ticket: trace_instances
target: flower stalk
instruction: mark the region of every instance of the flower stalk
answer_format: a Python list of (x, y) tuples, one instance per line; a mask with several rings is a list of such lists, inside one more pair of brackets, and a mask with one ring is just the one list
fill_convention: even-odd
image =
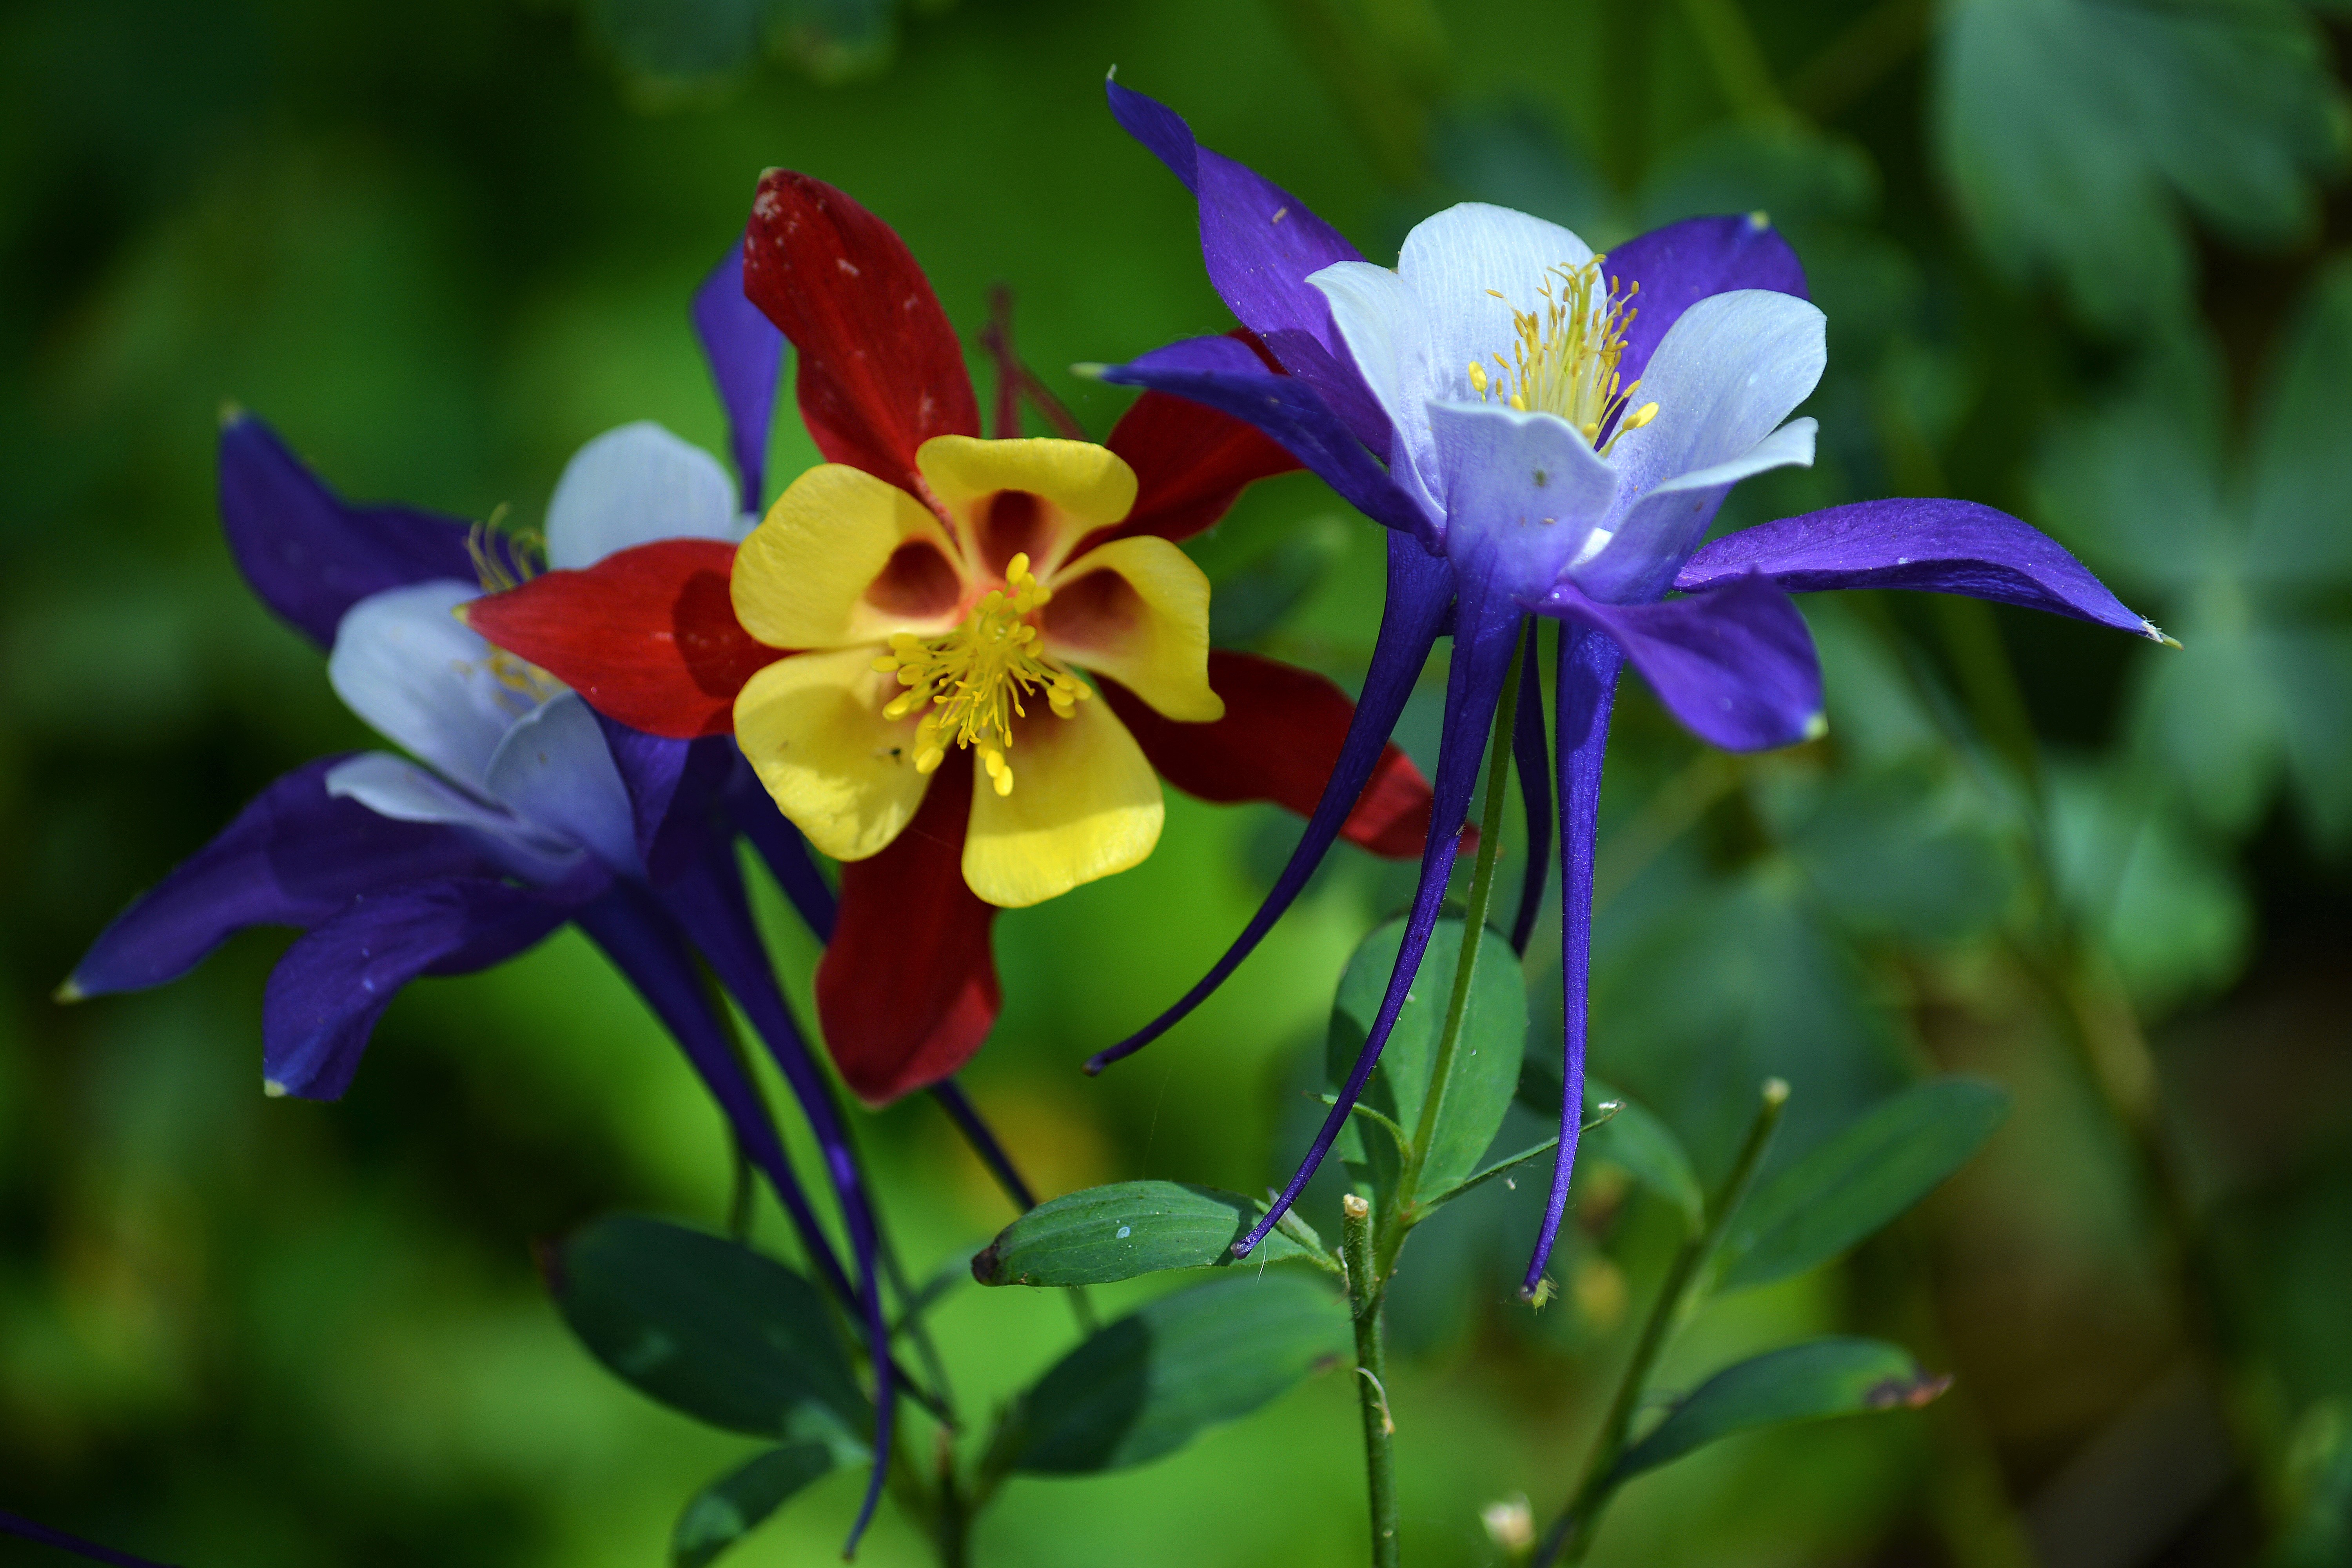
[(1651, 1373), (1706, 1261), (1713, 1255), (1750, 1186), (1775, 1132), (1790, 1092), (1787, 1081), (1774, 1077), (1761, 1086), (1759, 1107), (1732, 1170), (1710, 1210), (1708, 1224), (1697, 1237), (1685, 1240), (1678, 1251), (1643, 1326), (1597, 1439), (1583, 1481), (1561, 1517), (1548, 1530), (1533, 1559), (1533, 1568), (1582, 1562), (1590, 1550), (1601, 1516), (1620, 1483), (1617, 1470)]
[(1397, 1568), (1399, 1510), (1393, 1446), (1394, 1424), (1387, 1398), (1382, 1308), (1384, 1276), (1374, 1272), (1371, 1205), (1353, 1192), (1342, 1198), (1342, 1239), (1357, 1353), (1356, 1384), (1365, 1437), (1372, 1568)]

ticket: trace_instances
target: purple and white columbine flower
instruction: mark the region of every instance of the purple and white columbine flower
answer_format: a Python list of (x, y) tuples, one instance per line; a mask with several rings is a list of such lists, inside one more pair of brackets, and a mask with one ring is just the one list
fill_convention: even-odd
[[(688, 742), (649, 736), (602, 718), (551, 677), (491, 647), (450, 612), (529, 568), (506, 541), (458, 520), (405, 508), (351, 506), (314, 476), (260, 420), (237, 411), (224, 420), (219, 449), (221, 514), (232, 553), (260, 599), (329, 654), (329, 679), (347, 707), (409, 756), (379, 752), (320, 759), (287, 773), (103, 932), (58, 993), (61, 1001), (150, 987), (179, 978), (237, 930), (266, 923), (301, 930), (269, 976), (262, 1016), (266, 1091), (332, 1100), (346, 1090), (381, 1013), (411, 979), (489, 968), (572, 921), (608, 953), (673, 1035), (791, 1217), (815, 1269), (864, 1329), (877, 1379), (876, 1455), (888, 1455), (898, 1384), (877, 1280), (876, 1221), (839, 1108), (778, 987), (740, 880), (735, 837), (750, 837), (811, 930), (830, 936), (835, 901), (796, 831), (779, 816), (730, 737)], [(740, 486), (709, 454), (646, 422), (593, 439), (567, 465), (544, 520), (549, 563), (579, 568), (634, 545), (684, 535), (740, 539), (752, 524), (783, 344), (780, 332), (743, 298), (739, 246), (697, 293), (692, 315), (727, 410)], [(801, 1185), (703, 975), (704, 964), (744, 1010), (796, 1096), (821, 1147), (858, 1277), (845, 1271)], [(1018, 1205), (1031, 1203), (1001, 1148), (951, 1079), (932, 1091)], [(850, 1544), (871, 1519), (886, 1468), (879, 1457)]]
[[(1281, 368), (1231, 336), (1185, 340), (1104, 372), (1107, 380), (1185, 395), (1256, 425), (1390, 532), (1384, 614), (1349, 740), (1318, 810), (1265, 903), (1216, 967), (1166, 1015), (1087, 1064), (1092, 1071), (1142, 1047), (1213, 992), (1297, 897), (1356, 799), (1439, 635), (1454, 636), (1430, 838), (1397, 965), (1361, 1054), (1293, 1181), (1237, 1250), (1246, 1253), (1282, 1215), (1325, 1156), (1379, 1058), (1435, 925), (1490, 724), (1526, 616), (1562, 622), (1555, 679), (1562, 882), (1564, 1103), (1554, 1182), (1522, 1290), (1535, 1296), (1565, 1207), (1582, 1105), (1593, 847), (1602, 761), (1617, 677), (1629, 661), (1694, 734), (1736, 752), (1787, 745), (1821, 732), (1822, 689), (1817, 656), (1789, 592), (1884, 586), (1954, 593), (2051, 611), (2166, 641), (2059, 545), (2019, 520), (1975, 503), (1938, 500), (1867, 501), (1764, 524), (1700, 546), (1721, 502), (1740, 478), (1812, 458), (1814, 421), (1790, 418), (1825, 367), (1823, 324), (1790, 247), (1759, 216), (1693, 218), (1637, 237), (1602, 259), (1570, 231), (1515, 211), (1467, 203), (1414, 227), (1393, 270), (1367, 263), (1347, 240), (1278, 186), (1198, 144), (1179, 115), (1111, 81), (1112, 113), (1193, 192), (1212, 283)], [(1514, 750), (1528, 794), (1531, 866), (1514, 943), (1525, 946), (1542, 876), (1551, 773), (1532, 657), (1514, 718)]]

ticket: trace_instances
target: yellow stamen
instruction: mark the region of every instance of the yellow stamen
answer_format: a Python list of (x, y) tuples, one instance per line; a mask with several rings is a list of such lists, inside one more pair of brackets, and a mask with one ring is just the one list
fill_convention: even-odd
[(986, 593), (961, 626), (942, 637), (924, 639), (904, 631), (891, 637), (888, 652), (872, 660), (874, 670), (896, 675), (905, 690), (884, 708), (885, 718), (898, 719), (926, 708), (916, 734), (915, 766), (926, 775), (942, 765), (949, 747), (976, 748), (996, 795), (1010, 795), (1014, 772), (1003, 754), (1013, 743), (1012, 720), (1027, 714), (1023, 699), (1043, 691), (1055, 716), (1066, 719), (1091, 692), (1043, 654), (1038, 629), (1027, 618), (1052, 598), (1030, 571), (1029, 556), (1016, 554), (1006, 567), (1006, 589)]
[[(1549, 270), (1539, 289), (1540, 306), (1532, 312), (1513, 308), (1515, 334), (1512, 363), (1494, 355), (1501, 373), (1490, 378), (1482, 366), (1471, 365), (1472, 391), (1484, 402), (1490, 393), (1516, 410), (1549, 412), (1566, 420), (1606, 456), (1619, 436), (1649, 423), (1659, 412), (1654, 401), (1627, 413), (1629, 399), (1641, 383), (1621, 384), (1618, 373), (1626, 332), (1637, 313), (1631, 304), (1639, 281), (1618, 291), (1616, 279), (1602, 283), (1602, 257), (1597, 256), (1580, 268), (1556, 267)], [(1616, 420), (1607, 445), (1600, 445), (1601, 434)], [(1507, 298), (1491, 289), (1485, 291), (1509, 303)]]

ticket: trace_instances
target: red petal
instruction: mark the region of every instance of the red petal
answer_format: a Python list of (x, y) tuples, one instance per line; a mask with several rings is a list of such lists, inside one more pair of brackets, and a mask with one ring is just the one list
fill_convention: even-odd
[[(1205, 405), (1162, 392), (1146, 392), (1119, 420), (1106, 444), (1133, 468), (1139, 479), (1138, 499), (1127, 521), (1084, 542), (1082, 548), (1114, 538), (1150, 533), (1179, 542), (1211, 527), (1229, 510), (1244, 488), (1257, 479), (1297, 470), (1303, 466), (1286, 450), (1250, 425)], [(1266, 357), (1255, 335), (1243, 329), (1234, 333)]]
[(760, 183), (745, 242), (745, 293), (779, 327), (799, 353), (798, 389), (803, 416), (816, 444), (828, 459), (858, 468), (911, 493), (922, 493), (914, 473), (915, 449), (932, 436), (981, 434), (977, 405), (957, 337), (919, 267), (893, 229), (842, 193), (804, 174), (772, 169)]
[[(1225, 718), (1207, 724), (1167, 720), (1122, 686), (1097, 678), (1106, 698), (1162, 776), (1186, 793), (1212, 802), (1273, 801), (1302, 816), (1311, 815), (1334, 768), (1353, 712), (1353, 705), (1338, 685), (1311, 671), (1248, 654), (1214, 648), (1209, 654), (1210, 684), (1226, 704)], [(1419, 858), (1428, 831), (1433, 804), (1431, 787), (1409, 758), (1392, 743), (1385, 748), (1341, 833), (1375, 854), (1392, 858)]]
[(660, 541), (614, 553), (588, 569), (552, 571), (513, 589), (470, 602), (462, 611), (467, 625), (493, 644), (541, 667), (580, 692), (593, 707), (614, 720), (654, 734), (683, 739), (731, 731), (734, 697), (753, 673), (784, 654), (752, 638), (735, 618), (728, 585), (735, 546), (719, 541), (684, 538)]
[(845, 1081), (863, 1100), (877, 1106), (951, 1075), (978, 1050), (1001, 1010), (1001, 993), (991, 952), (990, 930), (997, 910), (971, 892), (961, 866), (971, 806), (972, 770), (970, 759), (957, 752), (935, 775), (916, 817), (887, 848), (869, 858), (843, 864), (837, 923), (816, 972), (816, 999), (827, 1046)]

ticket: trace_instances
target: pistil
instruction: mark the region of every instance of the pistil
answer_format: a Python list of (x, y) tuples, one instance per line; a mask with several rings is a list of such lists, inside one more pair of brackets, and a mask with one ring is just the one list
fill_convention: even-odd
[(1039, 630), (1028, 618), (1052, 598), (1030, 571), (1030, 558), (1023, 552), (1007, 563), (1005, 589), (988, 591), (956, 630), (929, 640), (903, 631), (891, 637), (888, 652), (872, 661), (877, 672), (894, 673), (906, 689), (884, 709), (885, 718), (898, 719), (928, 706), (917, 730), (915, 765), (926, 775), (942, 765), (949, 746), (976, 748), (997, 795), (1011, 795), (1013, 773), (1003, 753), (1013, 746), (1012, 720), (1027, 716), (1024, 700), (1043, 692), (1054, 715), (1066, 720), (1091, 692), (1042, 654)]

